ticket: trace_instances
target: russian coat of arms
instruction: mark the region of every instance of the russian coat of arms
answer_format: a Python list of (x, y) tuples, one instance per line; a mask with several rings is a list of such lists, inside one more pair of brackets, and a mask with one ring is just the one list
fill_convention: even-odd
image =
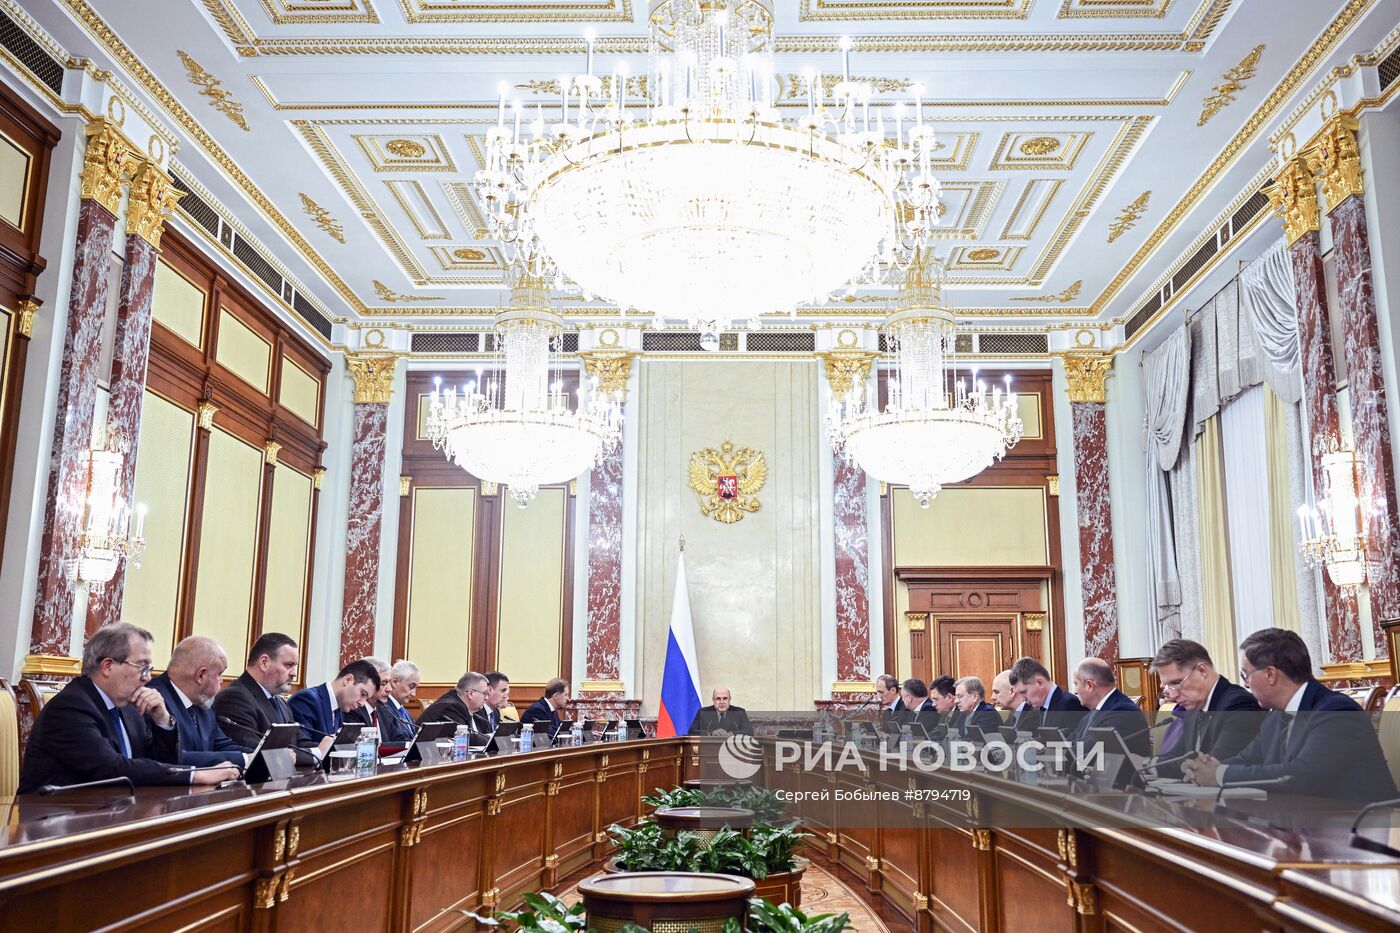
[(764, 454), (747, 447), (735, 449), (731, 441), (725, 441), (719, 449), (707, 448), (693, 453), (689, 463), (689, 485), (698, 495), (702, 513), (724, 523), (733, 523), (741, 520), (745, 512), (757, 512), (761, 506), (755, 495), (766, 482), (767, 469)]

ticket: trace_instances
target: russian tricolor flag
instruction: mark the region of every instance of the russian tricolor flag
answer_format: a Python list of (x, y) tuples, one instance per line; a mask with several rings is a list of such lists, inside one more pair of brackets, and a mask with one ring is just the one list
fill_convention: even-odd
[(662, 680), (657, 729), (657, 737), (673, 737), (687, 732), (701, 706), (699, 677), (684, 561), (683, 549), (678, 560), (678, 570)]

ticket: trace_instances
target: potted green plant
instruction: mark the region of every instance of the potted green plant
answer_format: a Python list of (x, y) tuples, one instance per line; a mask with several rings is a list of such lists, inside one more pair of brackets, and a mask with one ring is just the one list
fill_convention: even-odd
[(643, 797), (643, 802), (652, 808), (705, 806), (724, 807), (752, 810), (755, 824), (780, 822), (786, 812), (783, 803), (775, 790), (747, 785), (710, 789), (677, 787), (668, 791), (657, 788), (653, 794)]
[(756, 886), (755, 895), (776, 904), (787, 903), (800, 906), (800, 883), (808, 862), (795, 854), (807, 835), (798, 831), (795, 825), (754, 827), (747, 837), (730, 829), (720, 829), (703, 844), (694, 833), (681, 831), (668, 839), (654, 822), (647, 821), (631, 829), (615, 825), (608, 828), (619, 853), (604, 866), (607, 871), (682, 871), (730, 874), (753, 879)]
[[(571, 906), (547, 892), (523, 894), (526, 908), (520, 911), (499, 911), (490, 918), (463, 911), (483, 926), (508, 930), (514, 933), (565, 933), (589, 930), (581, 901)], [(850, 928), (849, 914), (806, 914), (790, 904), (774, 904), (762, 898), (756, 897), (750, 900), (747, 921), (743, 927), (735, 919), (726, 924), (725, 933), (842, 933)], [(649, 933), (648, 929), (628, 923), (615, 933)]]

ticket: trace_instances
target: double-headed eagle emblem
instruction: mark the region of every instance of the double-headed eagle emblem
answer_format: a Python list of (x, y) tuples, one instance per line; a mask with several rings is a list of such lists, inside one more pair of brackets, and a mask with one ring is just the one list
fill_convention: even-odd
[(735, 449), (731, 441), (725, 441), (720, 449), (708, 448), (695, 452), (689, 461), (689, 484), (700, 498), (700, 507), (703, 514), (724, 523), (733, 523), (742, 519), (744, 512), (757, 512), (761, 506), (755, 495), (766, 483), (767, 469), (764, 454), (747, 447)]

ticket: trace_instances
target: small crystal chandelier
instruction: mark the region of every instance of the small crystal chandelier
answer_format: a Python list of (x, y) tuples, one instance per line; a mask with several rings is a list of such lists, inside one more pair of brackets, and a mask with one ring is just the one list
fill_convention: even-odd
[(571, 481), (596, 464), (620, 442), (622, 418), (619, 401), (599, 392), (595, 379), (586, 400), (573, 409), (558, 377), (550, 384), (551, 347), (556, 350), (563, 320), (549, 310), (549, 286), (537, 277), (518, 273), (509, 308), (496, 316), (496, 346), (503, 352), (500, 364), (484, 377), (480, 373), (459, 392), (454, 385), (443, 391), (438, 379), (431, 399), (428, 421), (428, 437), (452, 460), (476, 478), (508, 486), (512, 497), (523, 508), (534, 498), (540, 485)]
[(888, 399), (883, 412), (867, 405), (867, 387), (858, 379), (844, 398), (833, 398), (828, 418), (828, 435), (834, 448), (855, 462), (869, 475), (887, 483), (907, 485), (922, 507), (927, 508), (944, 485), (964, 480), (992, 464), (1021, 439), (1023, 428), (1008, 374), (1005, 389), (993, 387), (990, 393), (972, 370), (970, 383), (956, 376), (956, 323), (941, 301), (943, 263), (927, 253), (908, 266), (896, 313), (885, 321), (886, 346), (895, 363), (887, 384)]
[(1358, 587), (1365, 578), (1365, 538), (1362, 522), (1360, 502), (1356, 490), (1355, 462), (1353, 452), (1348, 449), (1332, 450), (1321, 457), (1321, 466), (1325, 480), (1326, 497), (1323, 508), (1300, 506), (1298, 512), (1301, 535), (1299, 549), (1309, 567), (1325, 565), (1328, 575), (1337, 586), (1346, 589)]
[(135, 508), (135, 531), (129, 535), (133, 510), (120, 494), (119, 487), (124, 457), (110, 436), (98, 447), (88, 451), (88, 479), (82, 531), (79, 538), (78, 580), (98, 589), (112, 580), (121, 561), (125, 559), (130, 569), (139, 569), (146, 543), (142, 535), (147, 506), (139, 503)]
[(607, 84), (594, 73), (593, 38), (588, 36), (587, 73), (560, 80), (559, 109), (526, 111), (517, 100), (509, 123), (503, 86), (496, 126), (488, 132), (484, 167), (474, 178), (491, 236), (505, 242), (511, 260), (562, 286), (571, 281), (585, 293), (714, 332), (732, 323), (823, 299), (850, 285), (894, 285), (910, 257), (929, 243), (940, 212), (938, 180), (930, 173), (935, 134), (923, 121), (921, 87), (915, 87), (912, 121), (902, 102), (872, 101), (874, 86), (849, 77), (850, 40), (842, 39), (841, 80), (830, 87), (817, 70), (804, 71), (805, 108), (797, 101), (789, 118), (775, 107), (771, 0), (651, 0), (649, 73), (630, 79), (625, 61), (617, 64)]

